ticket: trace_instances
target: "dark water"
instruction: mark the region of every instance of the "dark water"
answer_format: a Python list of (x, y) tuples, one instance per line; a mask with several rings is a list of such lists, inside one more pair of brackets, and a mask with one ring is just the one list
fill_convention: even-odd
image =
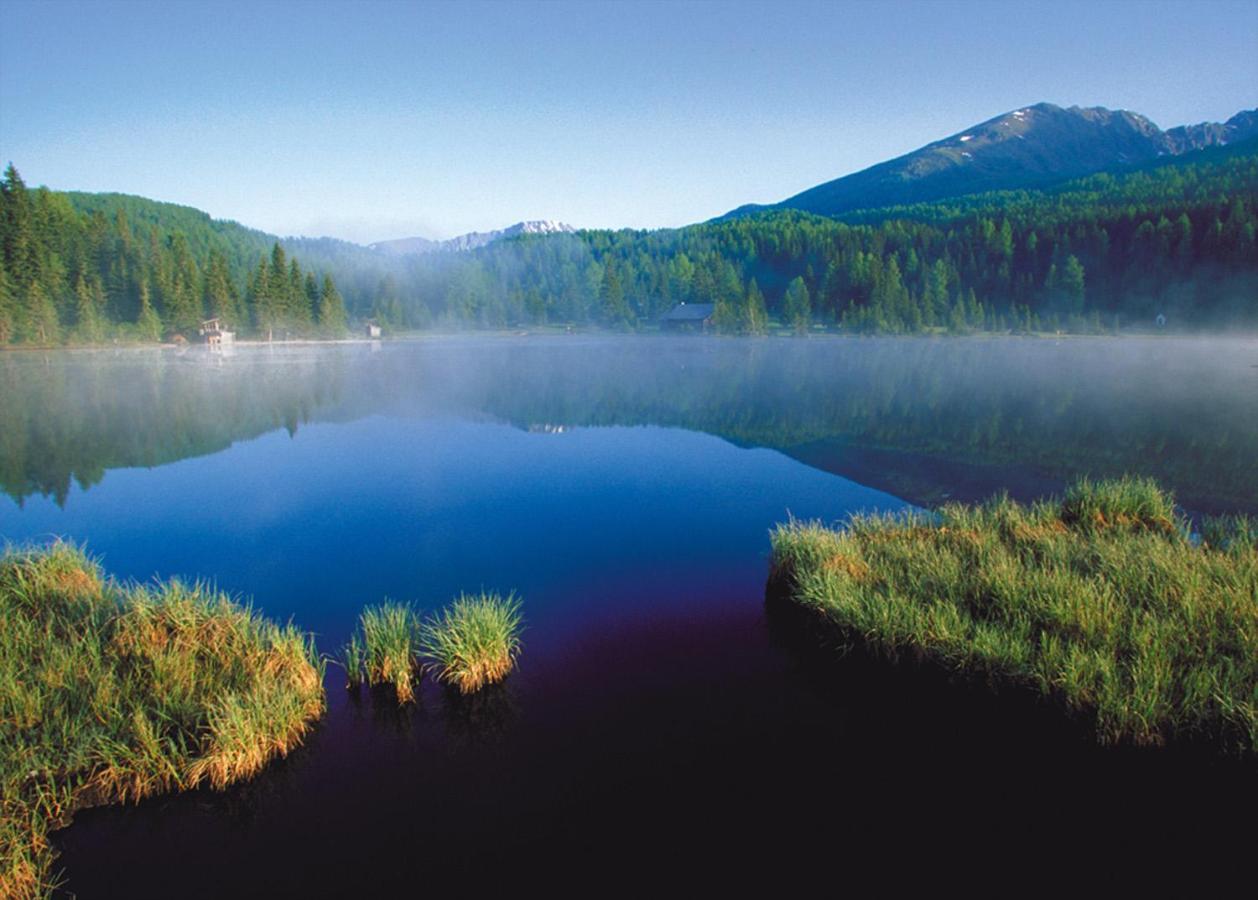
[(788, 515), (837, 521), (854, 512), (1010, 493), (1038, 497), (1077, 475), (1134, 471), (1159, 477), (1194, 511), (1258, 510), (1258, 343), (1148, 341), (727, 341), (564, 338), (444, 338), (383, 346), (240, 348), (232, 357), (145, 351), (0, 355), (0, 536), (19, 541), (59, 534), (84, 542), (120, 577), (205, 577), (312, 631), (326, 653), (344, 641), (361, 607), (387, 596), (433, 608), (461, 589), (518, 590), (529, 624), (520, 669), (501, 687), (467, 701), (425, 684), (419, 704), (399, 711), (388, 697), (348, 695), (330, 669), (329, 713), (305, 747), (248, 785), (86, 812), (57, 837), (68, 890), (90, 897), (410, 895), (431, 888), (475, 894), (503, 887), (577, 888), (592, 893), (766, 877), (878, 875), (888, 885), (1037, 872), (1045, 879), (1098, 859), (1113, 884), (1179, 867), (1209, 850), (1213, 875), (1244, 864), (1254, 828), (1223, 823), (1233, 811), (1251, 818), (1258, 792), (1253, 766), (1188, 749), (1163, 754), (1097, 750), (1086, 731), (1019, 695), (995, 696), (926, 671), (835, 653), (766, 593), (768, 528)]

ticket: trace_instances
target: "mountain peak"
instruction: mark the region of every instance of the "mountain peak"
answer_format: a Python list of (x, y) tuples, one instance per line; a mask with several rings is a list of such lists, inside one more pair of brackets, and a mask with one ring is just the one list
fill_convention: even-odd
[(1140, 113), (1101, 107), (1060, 106), (1044, 101), (1009, 111), (905, 155), (804, 191), (770, 207), (744, 206), (728, 215), (739, 215), (765, 208), (793, 208), (828, 216), (856, 210), (915, 203), (992, 190), (1040, 187), (1101, 171), (1118, 169), (1160, 157), (1238, 141), (1258, 134), (1258, 110), (1243, 111), (1224, 123), (1206, 123), (1163, 130)]
[(553, 220), (532, 220), (518, 223), (503, 231), (509, 232), (518, 228), (518, 233), (539, 234), (562, 233), (574, 233), (577, 229), (565, 223)]
[(441, 252), (462, 252), (476, 249), (496, 241), (524, 234), (542, 234), (575, 233), (576, 229), (572, 226), (555, 220), (525, 220), (502, 229), (485, 232), (472, 232), (445, 240), (431, 240), (419, 237), (404, 238), (377, 242), (367, 245), (372, 249), (389, 255), (400, 256)]

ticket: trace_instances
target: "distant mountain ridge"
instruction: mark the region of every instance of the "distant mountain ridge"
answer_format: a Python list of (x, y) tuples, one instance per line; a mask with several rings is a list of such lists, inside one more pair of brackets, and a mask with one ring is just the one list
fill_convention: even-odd
[(568, 224), (551, 220), (533, 220), (519, 222), (506, 228), (485, 232), (472, 232), (445, 240), (432, 240), (420, 237), (411, 237), (377, 242), (367, 245), (372, 249), (389, 255), (402, 256), (440, 252), (462, 252), (477, 249), (499, 240), (512, 238), (524, 234), (548, 234), (573, 233), (577, 230)]
[(1003, 114), (905, 155), (803, 191), (776, 204), (742, 206), (726, 215), (737, 216), (772, 209), (796, 209), (822, 215), (837, 215), (850, 211), (924, 202), (991, 190), (1035, 188), (1104, 171), (1116, 170), (1162, 157), (1236, 142), (1258, 135), (1258, 110), (1244, 110), (1225, 122), (1181, 126), (1164, 131), (1139, 113), (1103, 108), (1060, 107), (1049, 103), (1040, 103)]

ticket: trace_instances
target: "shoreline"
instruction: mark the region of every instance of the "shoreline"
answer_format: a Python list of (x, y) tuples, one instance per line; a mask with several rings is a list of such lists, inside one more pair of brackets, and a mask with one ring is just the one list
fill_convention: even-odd
[(904, 333), (855, 333), (838, 330), (817, 330), (801, 335), (785, 328), (762, 335), (722, 334), (711, 332), (668, 332), (657, 329), (634, 331), (595, 328), (567, 330), (551, 326), (537, 326), (529, 328), (427, 330), (401, 332), (380, 338), (297, 338), (285, 340), (240, 339), (225, 347), (211, 348), (200, 342), (193, 343), (125, 341), (87, 344), (77, 343), (44, 345), (16, 344), (0, 345), (0, 353), (10, 352), (21, 353), (60, 351), (153, 350), (191, 351), (201, 349), (220, 355), (228, 355), (236, 348), (361, 345), (369, 346), (449, 337), (526, 338), (546, 337), (665, 338), (677, 340), (735, 340), (758, 341), (785, 340), (854, 340), (970, 341), (1011, 339), (1043, 341), (1118, 340), (1160, 341), (1225, 341), (1258, 342), (1258, 332), (1172, 332), (1148, 331), (1102, 334), (1059, 332), (978, 332), (954, 334), (945, 331)]

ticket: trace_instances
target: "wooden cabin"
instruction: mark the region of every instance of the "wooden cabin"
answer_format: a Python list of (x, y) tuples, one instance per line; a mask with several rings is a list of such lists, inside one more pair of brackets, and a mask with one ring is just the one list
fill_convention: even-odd
[(682, 302), (660, 318), (660, 325), (662, 330), (675, 331), (684, 331), (691, 330), (706, 331), (711, 327), (714, 311), (714, 304), (689, 304)]
[(381, 326), (375, 322), (368, 322), (365, 329), (367, 338), (374, 340), (377, 340), (381, 338), (382, 332)]
[(220, 347), (234, 343), (235, 333), (227, 329), (226, 324), (219, 318), (212, 318), (202, 322), (199, 329), (199, 333), (207, 345), (212, 348)]

